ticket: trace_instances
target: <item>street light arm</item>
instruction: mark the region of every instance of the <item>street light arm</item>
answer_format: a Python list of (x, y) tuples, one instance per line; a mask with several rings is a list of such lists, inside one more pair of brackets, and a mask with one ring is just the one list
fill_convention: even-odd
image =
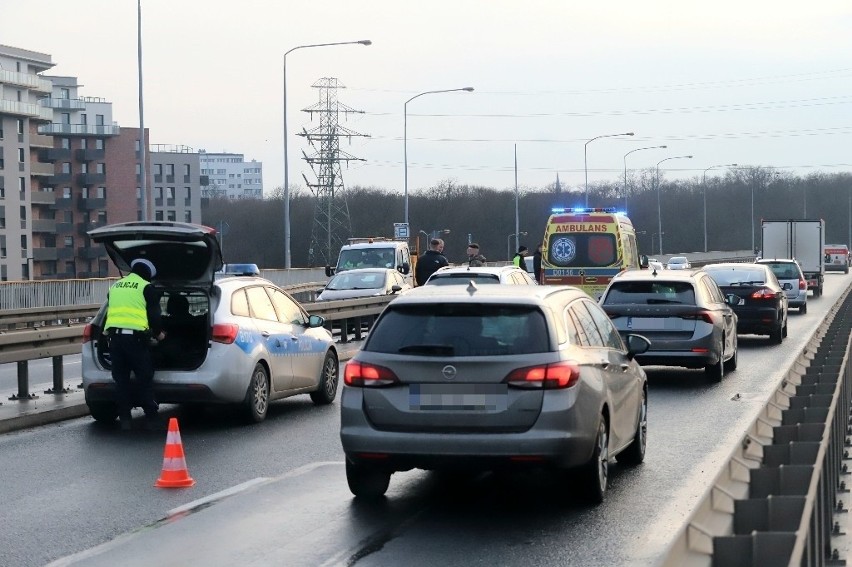
[(435, 90), (422, 92), (412, 97), (405, 101), (404, 106), (407, 106), (408, 103), (417, 98), (426, 95), (431, 94), (442, 93), (463, 91), (468, 92), (473, 92), (475, 88), (471, 87), (466, 87), (462, 88), (451, 89)]
[(285, 52), (284, 55), (285, 58), (291, 52), (299, 49), (308, 48), (328, 46), (347, 45), (361, 44), (362, 45), (368, 46), (372, 44), (371, 40), (360, 40), (356, 41), (336, 42), (328, 43), (312, 44), (296, 46)]

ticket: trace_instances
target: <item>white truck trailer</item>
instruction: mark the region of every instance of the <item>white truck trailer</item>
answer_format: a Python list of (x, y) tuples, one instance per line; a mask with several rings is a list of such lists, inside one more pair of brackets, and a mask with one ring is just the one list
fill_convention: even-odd
[(768, 259), (783, 258), (797, 260), (807, 281), (808, 289), (813, 291), (815, 297), (822, 296), (825, 270), (824, 265), (825, 224), (822, 219), (791, 220), (763, 220), (761, 224), (762, 233), (762, 258)]

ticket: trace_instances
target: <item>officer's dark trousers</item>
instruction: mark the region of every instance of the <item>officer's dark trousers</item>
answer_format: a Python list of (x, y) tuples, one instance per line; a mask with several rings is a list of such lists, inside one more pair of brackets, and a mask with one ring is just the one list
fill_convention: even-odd
[[(147, 416), (155, 416), (159, 408), (154, 398), (153, 389), (153, 377), (154, 371), (147, 336), (141, 333), (132, 335), (114, 334), (110, 336), (110, 351), (112, 367), (112, 377), (116, 384), (116, 401), (119, 418), (123, 420), (130, 418), (131, 409), (136, 405), (140, 405)], [(138, 392), (131, 391), (130, 378), (131, 370), (135, 376), (138, 387)]]

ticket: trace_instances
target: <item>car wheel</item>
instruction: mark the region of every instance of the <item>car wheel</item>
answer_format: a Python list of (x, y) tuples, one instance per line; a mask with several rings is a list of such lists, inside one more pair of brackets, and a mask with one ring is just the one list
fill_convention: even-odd
[(391, 472), (374, 466), (351, 463), (347, 458), (345, 468), (348, 486), (353, 495), (360, 498), (374, 499), (384, 495), (388, 488), (390, 480)]
[(726, 364), (726, 371), (732, 371), (736, 370), (738, 363), (738, 344), (735, 338), (734, 345), (734, 349), (733, 354)]
[(783, 339), (783, 324), (779, 324), (779, 326), (771, 331), (769, 336), (769, 340), (771, 344), (781, 344)]
[(630, 465), (636, 465), (641, 464), (644, 460), (647, 442), (647, 392), (643, 389), (642, 394), (642, 398), (635, 435), (633, 439), (626, 449), (618, 455), (617, 459), (622, 463)]
[(715, 364), (705, 366), (705, 373), (711, 382), (715, 382), (716, 383), (721, 382), (724, 376), (724, 356), (725, 352), (724, 350), (725, 340), (723, 336), (719, 351), (719, 361)]
[(788, 322), (786, 314), (785, 313), (784, 321), (782, 329), (782, 338), (786, 338), (788, 335)]
[(803, 315), (807, 313), (807, 303), (803, 303), (799, 308), (798, 311), (800, 315)]
[(258, 363), (255, 367), (248, 386), (243, 404), (244, 413), (246, 420), (250, 423), (258, 423), (263, 421), (267, 415), (269, 400), (269, 378), (266, 369), (262, 364)]
[(117, 408), (114, 402), (89, 402), (87, 403), (91, 416), (99, 423), (113, 423), (117, 417)]
[(317, 405), (324, 405), (329, 404), (335, 399), (339, 381), (338, 368), (338, 360), (336, 356), (333, 352), (329, 351), (325, 357), (322, 368), (318, 388), (316, 391), (310, 393), (311, 400)]
[(606, 418), (601, 416), (595, 441), (592, 457), (579, 471), (578, 485), (579, 484), (581, 497), (591, 503), (596, 504), (603, 502), (607, 488), (608, 480), (609, 453), (608, 446), (608, 431)]

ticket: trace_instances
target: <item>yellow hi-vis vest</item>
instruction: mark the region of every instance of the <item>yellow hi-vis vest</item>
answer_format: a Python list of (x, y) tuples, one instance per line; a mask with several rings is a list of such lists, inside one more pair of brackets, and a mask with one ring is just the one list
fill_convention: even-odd
[(149, 283), (137, 274), (131, 273), (118, 281), (110, 288), (106, 321), (104, 329), (115, 328), (129, 329), (143, 331), (149, 329), (144, 293), (144, 289)]
[(523, 257), (521, 255), (517, 254), (516, 254), (513, 259), (513, 264), (517, 267), (521, 267), (521, 262), (523, 261)]

